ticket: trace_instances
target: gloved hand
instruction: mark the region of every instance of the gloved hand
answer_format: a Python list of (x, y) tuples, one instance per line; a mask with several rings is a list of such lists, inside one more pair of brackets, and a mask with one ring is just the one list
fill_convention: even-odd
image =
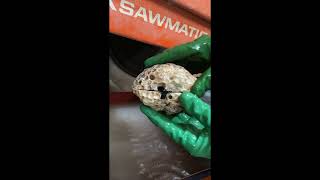
[(210, 129), (211, 121), (211, 107), (195, 95), (189, 92), (184, 92), (179, 98), (181, 103), (184, 108), (185, 112), (180, 113), (174, 117), (167, 116), (148, 107), (144, 105), (140, 106), (141, 111), (157, 126), (159, 127), (177, 143), (181, 145), (192, 155), (197, 157), (201, 157), (211, 159), (211, 127)]
[[(211, 158), (211, 107), (202, 101), (199, 97), (203, 96), (206, 90), (211, 89), (211, 67), (209, 67), (196, 81), (191, 90), (192, 93), (188, 92), (183, 92), (179, 99), (181, 104), (185, 111), (173, 117), (165, 115), (150, 108), (144, 105), (141, 105), (140, 109), (155, 125), (159, 127), (177, 143), (181, 145), (192, 155), (198, 157)], [(162, 64), (170, 62), (179, 62), (183, 61), (185, 62), (196, 61), (202, 64), (204, 63), (208, 64), (210, 63), (211, 49), (211, 40), (209, 36), (201, 36), (201, 37), (192, 42), (181, 45), (164, 51), (164, 52), (150, 58), (145, 61), (145, 66), (148, 67), (158, 64)]]
[[(145, 67), (150, 67), (156, 64), (163, 64), (171, 62), (179, 62), (183, 61), (188, 64), (191, 61), (196, 61), (201, 64), (210, 64), (211, 58), (211, 39), (208, 35), (204, 35), (194, 41), (178, 46), (168, 49), (161, 53), (152, 57), (147, 59), (144, 63)], [(210, 89), (211, 85), (211, 67), (209, 67), (197, 80), (193, 86), (191, 91), (199, 97), (203, 96), (206, 90)]]

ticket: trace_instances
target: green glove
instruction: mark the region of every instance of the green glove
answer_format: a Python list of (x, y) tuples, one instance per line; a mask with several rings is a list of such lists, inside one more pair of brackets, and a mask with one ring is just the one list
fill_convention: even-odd
[[(192, 93), (184, 92), (179, 98), (180, 102), (183, 107), (185, 112), (180, 113), (173, 117), (162, 114), (146, 106), (142, 105), (141, 110), (154, 124), (164, 130), (164, 132), (170, 136), (176, 143), (180, 144), (192, 155), (198, 157), (211, 158), (211, 131), (210, 127), (211, 123), (211, 107), (200, 99), (197, 97), (202, 97), (206, 90), (211, 89), (211, 67), (209, 67), (196, 81), (191, 90)], [(206, 64), (210, 65), (211, 47), (211, 40), (209, 36), (201, 36), (201, 37), (192, 42), (181, 45), (164, 51), (164, 52), (150, 58), (144, 62), (146, 68), (158, 64), (162, 64), (171, 62), (174, 63), (186, 63), (197, 62), (201, 64)]]
[(154, 110), (144, 105), (140, 106), (141, 111), (157, 126), (159, 127), (177, 143), (181, 145), (192, 155), (197, 157), (201, 157), (211, 159), (211, 107), (195, 95), (189, 92), (183, 92), (179, 99), (185, 111), (172, 118)]
[[(174, 63), (182, 62), (186, 63), (190, 63), (190, 61), (194, 61), (203, 64), (210, 64), (211, 58), (211, 39), (208, 35), (204, 35), (192, 42), (188, 43), (168, 49), (161, 53), (152, 57), (147, 59), (144, 63), (145, 67), (149, 67), (158, 64), (162, 64), (171, 62)], [(210, 89), (211, 85), (211, 68), (209, 67), (198, 79), (193, 86), (191, 91), (199, 97), (203, 96), (206, 90)]]
[(164, 63), (180, 61), (186, 58), (193, 57), (198, 57), (193, 59), (189, 59), (187, 60), (202, 61), (208, 63), (210, 62), (211, 50), (211, 39), (208, 35), (204, 35), (194, 41), (181, 45), (168, 49), (161, 53), (152, 57), (147, 59), (144, 63), (145, 66), (148, 67), (152, 66), (156, 64), (164, 64)]

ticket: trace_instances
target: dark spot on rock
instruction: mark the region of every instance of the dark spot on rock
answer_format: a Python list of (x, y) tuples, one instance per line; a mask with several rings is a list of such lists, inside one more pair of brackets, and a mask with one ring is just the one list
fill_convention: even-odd
[(165, 83), (159, 83), (157, 87), (157, 89), (161, 94), (160, 100), (161, 99), (165, 99), (167, 94), (171, 91), (166, 91), (165, 88), (166, 84), (165, 86)]
[(158, 86), (158, 91), (163, 92), (165, 89), (163, 86)]
[(150, 79), (153, 80), (155, 79), (154, 75), (150, 75)]
[(161, 95), (160, 99), (165, 99), (167, 94), (171, 92), (172, 91), (163, 91), (161, 92), (160, 90)]
[(172, 99), (172, 95), (169, 95), (168, 98), (171, 99)]

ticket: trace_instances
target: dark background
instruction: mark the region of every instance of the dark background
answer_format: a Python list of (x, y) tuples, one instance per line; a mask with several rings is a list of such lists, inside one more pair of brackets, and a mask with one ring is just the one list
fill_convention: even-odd
[[(4, 79), (1, 84), (2, 94), (1, 141), (3, 172), (4, 179), (65, 179), (104, 179), (108, 177), (108, 78), (106, 58), (106, 45), (105, 38), (108, 32), (106, 25), (108, 14), (105, 2), (92, 1), (88, 2), (75, 1), (21, 2), (15, 1), (2, 6), (6, 11), (2, 11), (1, 56), (1, 72)], [(319, 118), (310, 113), (317, 107), (316, 92), (317, 82), (317, 66), (309, 64), (318, 60), (312, 50), (318, 50), (316, 30), (315, 12), (300, 3), (272, 1), (265, 2), (249, 1), (225, 2), (227, 1), (212, 1), (213, 39), (216, 43), (213, 52), (217, 80), (217, 110), (213, 125), (216, 137), (214, 144), (213, 175), (217, 179), (249, 179), (302, 177), (306, 180), (316, 166), (316, 138), (317, 126), (306, 127), (311, 123), (316, 123)]]

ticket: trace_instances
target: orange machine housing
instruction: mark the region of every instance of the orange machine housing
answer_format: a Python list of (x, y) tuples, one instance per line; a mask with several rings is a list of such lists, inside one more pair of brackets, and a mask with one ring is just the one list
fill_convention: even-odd
[(168, 48), (181, 44), (192, 41), (203, 34), (211, 35), (211, 28), (210, 23), (211, 19), (210, 14), (210, 0), (203, 0), (199, 1), (193, 0), (171, 0), (167, 1), (163, 0), (109, 0), (109, 32), (121, 36), (157, 46)]
[[(181, 44), (192, 41), (203, 34), (211, 35), (211, 1), (209, 0), (109, 0), (109, 32), (121, 36), (149, 44), (165, 48), (169, 48)], [(137, 101), (136, 97), (132, 95), (119, 94), (116, 93), (111, 95), (111, 98), (114, 103), (118, 103), (130, 101)], [(210, 180), (211, 176), (209, 175), (202, 180)]]

